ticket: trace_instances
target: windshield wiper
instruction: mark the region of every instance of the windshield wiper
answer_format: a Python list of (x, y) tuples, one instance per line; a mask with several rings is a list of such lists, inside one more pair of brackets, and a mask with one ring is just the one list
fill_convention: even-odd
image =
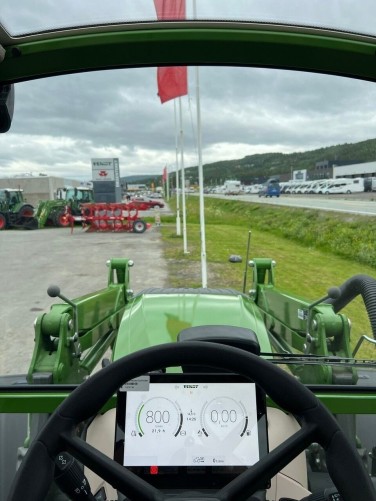
[(295, 364), (314, 365), (342, 365), (368, 367), (376, 368), (376, 360), (368, 359), (358, 359), (345, 357), (312, 355), (277, 353), (268, 353), (264, 352), (259, 355), (268, 358), (270, 362), (276, 364), (297, 365)]

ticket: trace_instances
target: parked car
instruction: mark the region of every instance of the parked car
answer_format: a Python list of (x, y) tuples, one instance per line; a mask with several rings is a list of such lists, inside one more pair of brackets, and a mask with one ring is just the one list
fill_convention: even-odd
[(141, 210), (156, 209), (165, 207), (164, 203), (156, 199), (147, 198), (145, 197), (135, 197), (131, 199), (130, 203), (134, 206), (139, 210)]

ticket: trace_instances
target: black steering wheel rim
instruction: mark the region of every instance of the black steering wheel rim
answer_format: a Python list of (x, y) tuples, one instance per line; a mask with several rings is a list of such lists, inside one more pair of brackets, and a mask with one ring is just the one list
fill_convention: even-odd
[[(99, 412), (106, 403), (123, 383), (138, 376), (167, 367), (177, 367), (187, 365), (209, 366), (247, 376), (259, 384), (276, 404), (296, 417), (302, 426), (302, 430), (286, 441), (251, 468), (218, 492), (218, 499), (238, 500), (250, 495), (263, 485), (265, 473), (270, 478), (301, 452), (313, 441), (318, 442), (326, 451), (328, 470), (342, 497), (347, 501), (357, 501), (361, 499), (376, 501), (376, 493), (357, 452), (349, 442), (336, 421), (314, 394), (288, 373), (264, 359), (240, 349), (215, 343), (189, 341), (180, 343), (169, 343), (148, 348), (133, 353), (109, 365), (92, 376), (71, 393), (52, 415), (46, 425), (32, 444), (19, 469), (12, 485), (9, 501), (19, 501), (23, 499), (39, 501), (45, 497), (53, 478), (55, 456), (62, 450), (68, 450), (108, 481), (121, 483), (121, 489), (136, 485), (135, 498), (148, 500), (163, 499), (162, 493), (108, 458), (103, 458), (101, 463), (96, 462), (95, 453), (88, 446), (84, 453), (77, 444), (78, 438), (72, 438), (76, 425)], [(145, 497), (140, 497), (138, 489), (145, 489)], [(121, 482), (122, 474), (128, 479)]]

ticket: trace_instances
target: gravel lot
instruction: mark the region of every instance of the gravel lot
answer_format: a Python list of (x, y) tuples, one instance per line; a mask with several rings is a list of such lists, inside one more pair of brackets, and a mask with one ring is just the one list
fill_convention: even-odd
[(0, 335), (1, 346), (0, 357), (0, 374), (19, 374), (27, 371), (33, 350), (34, 334), (33, 322), (40, 313), (48, 311), (52, 303), (60, 301), (47, 296), (48, 285), (54, 284), (60, 287), (62, 294), (69, 298), (74, 298), (107, 286), (107, 272), (106, 261), (110, 258), (123, 257), (133, 259), (135, 264), (131, 271), (131, 287), (136, 292), (148, 287), (167, 285), (167, 266), (163, 258), (162, 244), (158, 227), (153, 227), (142, 234), (126, 233), (85, 233), (78, 226), (71, 235), (70, 229), (56, 228), (30, 231), (18, 230), (9, 230), (0, 232), (0, 246), (3, 258), (0, 264), (1, 277), (0, 300), (0, 320), (1, 324)]

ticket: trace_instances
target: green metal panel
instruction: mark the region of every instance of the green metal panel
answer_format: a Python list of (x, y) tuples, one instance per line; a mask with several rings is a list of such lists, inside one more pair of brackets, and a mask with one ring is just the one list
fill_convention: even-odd
[[(0, 413), (51, 413), (69, 394), (69, 392), (48, 392), (28, 391), (23, 393), (7, 391), (0, 389)], [(329, 393), (323, 393), (317, 392), (316, 394), (326, 407), (336, 414), (374, 414), (376, 410), (376, 395), (371, 392), (367, 393), (361, 392), (344, 393), (340, 394), (334, 391)], [(116, 398), (114, 395), (104, 408), (104, 410), (116, 406)], [(268, 406), (276, 406), (273, 402), (268, 400)]]
[(176, 291), (172, 293), (148, 293), (137, 296), (126, 308), (120, 327), (114, 350), (114, 359), (117, 359), (129, 353), (154, 345), (175, 341), (180, 331), (186, 328), (203, 325), (228, 325), (231, 334), (231, 326), (243, 327), (253, 330), (256, 334), (260, 343), (261, 351), (270, 352), (271, 348), (265, 326), (259, 311), (252, 300), (243, 295), (239, 291), (238, 295), (212, 294), (201, 293), (193, 290), (189, 293)]
[[(0, 413), (51, 413), (68, 397), (70, 393), (66, 391), (62, 392), (38, 392), (38, 389), (32, 390), (22, 393), (18, 392), (16, 393), (0, 390)], [(103, 411), (116, 406), (116, 397), (114, 396), (103, 409)]]
[(376, 67), (374, 63), (376, 44), (374, 38), (338, 33), (325, 30), (306, 28), (299, 33), (297, 28), (278, 25), (261, 25), (249, 23), (200, 23), (187, 21), (183, 23), (171, 23), (162, 25), (155, 23), (117, 27), (117, 31), (110, 32), (109, 28), (81, 30), (79, 35), (70, 36), (68, 30), (61, 38), (33, 38), (29, 37), (27, 42), (6, 47), (5, 59), (0, 66), (0, 83), (12, 82), (83, 70), (125, 67), (172, 65), (177, 64), (195, 65), (204, 64), (261, 66), (275, 68), (285, 68), (306, 71), (324, 72), (367, 79), (376, 80)]

